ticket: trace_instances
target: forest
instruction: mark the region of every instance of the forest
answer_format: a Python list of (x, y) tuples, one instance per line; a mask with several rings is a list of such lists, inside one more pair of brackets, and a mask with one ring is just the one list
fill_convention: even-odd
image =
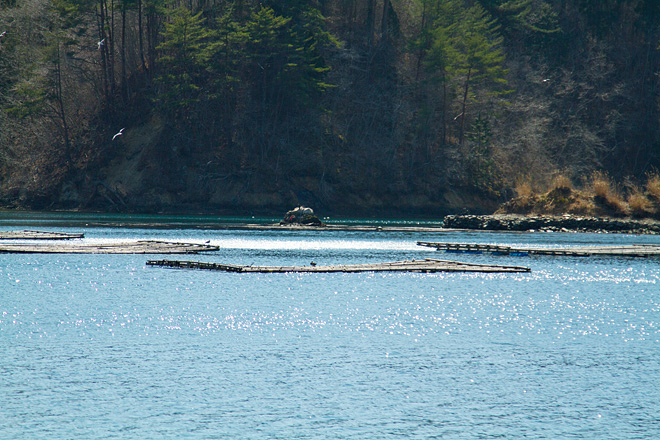
[(491, 212), (522, 192), (520, 187), (544, 192), (558, 176), (578, 187), (592, 174), (607, 175), (623, 189), (639, 187), (660, 168), (660, 3), (656, 0), (31, 0), (0, 0), (0, 206), (9, 209), (141, 212), (282, 213), (303, 203), (325, 214), (389, 215), (402, 217)]

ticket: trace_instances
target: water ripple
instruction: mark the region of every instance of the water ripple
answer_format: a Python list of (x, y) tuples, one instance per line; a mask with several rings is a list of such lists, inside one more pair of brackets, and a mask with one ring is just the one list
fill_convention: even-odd
[[(660, 297), (657, 292), (660, 268), (648, 260), (541, 258), (514, 259), (466, 254), (464, 262), (529, 265), (533, 272), (526, 274), (236, 274), (147, 268), (144, 256), (0, 255), (0, 389), (6, 398), (0, 409), (0, 428), (4, 438), (326, 438), (366, 439), (395, 438), (425, 439), (530, 438), (659, 438), (660, 393), (654, 381), (660, 374)], [(427, 257), (430, 253), (413, 245), (419, 237), (409, 234), (333, 234), (322, 238), (304, 233), (284, 234), (205, 231), (137, 230), (127, 237), (125, 229), (90, 230), (99, 240), (148, 239), (209, 241), (223, 246), (218, 253), (199, 256), (198, 260), (271, 264), (306, 264), (310, 261), (358, 262)], [(488, 241), (513, 242), (511, 235), (488, 234)], [(586, 240), (577, 234), (560, 240)]]

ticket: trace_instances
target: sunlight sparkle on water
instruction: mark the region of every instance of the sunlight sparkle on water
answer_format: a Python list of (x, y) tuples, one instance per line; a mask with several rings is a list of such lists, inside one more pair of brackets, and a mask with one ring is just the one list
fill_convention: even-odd
[[(110, 243), (144, 239), (204, 243), (220, 246), (220, 251), (184, 256), (188, 259), (264, 265), (380, 261), (430, 257), (475, 263), (529, 266), (532, 272), (511, 274), (440, 273), (243, 274), (158, 268), (145, 265), (150, 255), (0, 255), (0, 390), (6, 398), (0, 409), (0, 429), (9, 438), (152, 438), (155, 432), (170, 438), (352, 438), (368, 440), (390, 437), (420, 439), (439, 437), (454, 440), (469, 438), (660, 438), (660, 392), (655, 382), (660, 375), (660, 268), (655, 260), (496, 257), (491, 255), (449, 255), (415, 245), (417, 240), (465, 241), (465, 233), (433, 235), (230, 231), (174, 229), (126, 229), (109, 227), (85, 230), (85, 242)], [(491, 233), (467, 238), (497, 244), (529, 241), (544, 247), (548, 241), (614, 243), (626, 237), (571, 235), (522, 235)]]

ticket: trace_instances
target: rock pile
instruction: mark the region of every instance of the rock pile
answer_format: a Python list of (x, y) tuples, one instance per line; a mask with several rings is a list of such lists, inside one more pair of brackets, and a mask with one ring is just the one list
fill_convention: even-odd
[(314, 213), (314, 211), (310, 208), (301, 206), (289, 211), (285, 214), (284, 219), (279, 223), (282, 225), (290, 225), (294, 224), (312, 226), (325, 226), (320, 220)]
[(559, 216), (529, 216), (507, 215), (449, 215), (443, 219), (444, 228), (503, 231), (535, 231), (558, 232), (591, 232), (614, 233), (651, 234), (660, 234), (660, 222), (646, 222), (627, 219), (602, 218), (598, 217), (586, 217), (569, 215)]

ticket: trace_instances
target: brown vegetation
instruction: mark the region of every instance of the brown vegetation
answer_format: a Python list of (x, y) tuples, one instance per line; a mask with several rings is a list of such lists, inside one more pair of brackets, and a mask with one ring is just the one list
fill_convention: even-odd
[(548, 215), (571, 214), (589, 216), (651, 218), (660, 219), (660, 213), (656, 197), (648, 188), (654, 188), (660, 180), (657, 174), (648, 175), (645, 192), (638, 185), (630, 185), (623, 195), (612, 179), (604, 172), (598, 171), (591, 174), (579, 189), (574, 189), (571, 180), (564, 176), (557, 176), (549, 190), (538, 192), (530, 192), (527, 187), (523, 187), (516, 197), (502, 206), (497, 212), (501, 214), (521, 214)]
[(660, 174), (656, 173), (652, 173), (647, 175), (647, 179), (645, 187), (649, 198), (656, 204), (660, 203)]

